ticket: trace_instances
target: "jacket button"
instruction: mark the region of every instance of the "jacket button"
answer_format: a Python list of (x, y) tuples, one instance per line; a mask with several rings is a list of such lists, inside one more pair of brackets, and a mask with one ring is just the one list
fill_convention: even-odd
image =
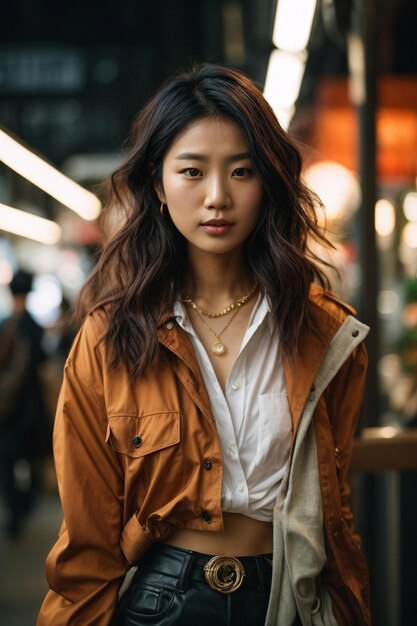
[(201, 513), (201, 516), (206, 523), (210, 523), (211, 521), (211, 516), (209, 512), (205, 510), (204, 509)]
[(139, 436), (134, 436), (132, 439), (132, 443), (134, 447), (140, 447), (142, 444), (142, 438)]
[(356, 330), (352, 332), (352, 337), (357, 337), (359, 334), (359, 330)]
[(208, 459), (206, 459), (203, 463), (203, 468), (208, 471), (210, 471), (212, 468), (212, 462)]
[(170, 321), (166, 324), (166, 328), (169, 330), (172, 330), (174, 327), (174, 323), (171, 321)]

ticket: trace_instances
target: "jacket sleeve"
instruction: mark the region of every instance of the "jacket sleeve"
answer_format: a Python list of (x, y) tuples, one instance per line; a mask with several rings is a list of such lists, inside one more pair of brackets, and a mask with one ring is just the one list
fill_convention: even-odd
[(358, 545), (360, 544), (360, 538), (354, 534), (353, 517), (350, 505), (350, 496), (351, 492), (348, 477), (353, 444), (353, 439), (362, 402), (364, 390), (368, 360), (366, 349), (363, 342), (352, 353), (334, 378), (327, 391), (326, 403), (334, 440), (334, 454), (338, 473), (342, 510), (342, 517), (350, 529)]
[(108, 626), (115, 611), (119, 587), (127, 568), (127, 563), (119, 545), (120, 537), (123, 526), (123, 475), (114, 453), (106, 444), (107, 422), (102, 383), (103, 373), (90, 320), (84, 325), (76, 339), (65, 368), (63, 383), (58, 403), (54, 433), (54, 452), (58, 482), (64, 517), (58, 540), (48, 556), (46, 566), (48, 583), (50, 588), (39, 613), (37, 626)]

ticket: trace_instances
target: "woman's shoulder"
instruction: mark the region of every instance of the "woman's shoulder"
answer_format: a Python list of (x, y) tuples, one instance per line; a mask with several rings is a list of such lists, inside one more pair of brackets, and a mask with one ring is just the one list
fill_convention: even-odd
[(108, 313), (105, 306), (97, 306), (88, 312), (81, 322), (77, 335), (73, 343), (72, 350), (70, 356), (73, 356), (75, 351), (79, 352), (84, 347), (90, 350), (97, 350), (103, 342), (108, 329)]
[(311, 302), (331, 316), (342, 322), (350, 315), (356, 315), (356, 309), (342, 299), (331, 291), (313, 282), (310, 288), (309, 298)]
[(109, 325), (109, 313), (110, 309), (109, 305), (97, 305), (89, 311), (85, 318), (83, 323), (90, 332), (94, 333), (95, 336), (100, 337), (107, 332)]

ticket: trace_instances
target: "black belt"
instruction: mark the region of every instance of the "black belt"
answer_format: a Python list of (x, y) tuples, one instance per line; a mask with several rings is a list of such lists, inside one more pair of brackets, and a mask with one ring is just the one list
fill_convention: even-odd
[(258, 587), (261, 592), (269, 593), (271, 574), (271, 566), (266, 559), (272, 559), (272, 554), (267, 554), (254, 556), (234, 557), (222, 555), (217, 556), (205, 554), (160, 543), (155, 543), (144, 555), (137, 564), (140, 570), (146, 570), (165, 574), (173, 578), (173, 587), (182, 589), (188, 580), (205, 583), (220, 593), (232, 593), (241, 587)]

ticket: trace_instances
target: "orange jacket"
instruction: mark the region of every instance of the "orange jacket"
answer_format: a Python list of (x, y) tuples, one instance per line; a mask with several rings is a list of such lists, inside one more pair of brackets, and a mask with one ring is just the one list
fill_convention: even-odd
[[(54, 453), (64, 517), (58, 540), (47, 558), (47, 576), (50, 588), (39, 614), (37, 626), (108, 626), (116, 607), (118, 591), (126, 571), (147, 549), (153, 541), (166, 538), (177, 528), (222, 531), (221, 493), (222, 463), (219, 441), (212, 415), (208, 396), (191, 342), (172, 316), (167, 315), (158, 329), (158, 336), (168, 358), (161, 358), (158, 367), (132, 384), (122, 368), (110, 371), (106, 364), (105, 345), (100, 339), (106, 327), (106, 314), (98, 308), (86, 320), (76, 338), (65, 367), (64, 379), (58, 404), (54, 434)], [(325, 529), (327, 558), (323, 577), (332, 599), (334, 612), (341, 626), (351, 626), (354, 614), (357, 626), (370, 625), (366, 567), (352, 532), (352, 516), (348, 502), (349, 492), (347, 477), (353, 435), (362, 394), (367, 360), (364, 346), (361, 342), (351, 353), (318, 402), (314, 415)], [(318, 332), (301, 331), (299, 354), (293, 362), (285, 361), (285, 374), (295, 436), (303, 409), (314, 386), (315, 375), (332, 339), (352, 310), (330, 294), (314, 286), (310, 298), (310, 315)]]

